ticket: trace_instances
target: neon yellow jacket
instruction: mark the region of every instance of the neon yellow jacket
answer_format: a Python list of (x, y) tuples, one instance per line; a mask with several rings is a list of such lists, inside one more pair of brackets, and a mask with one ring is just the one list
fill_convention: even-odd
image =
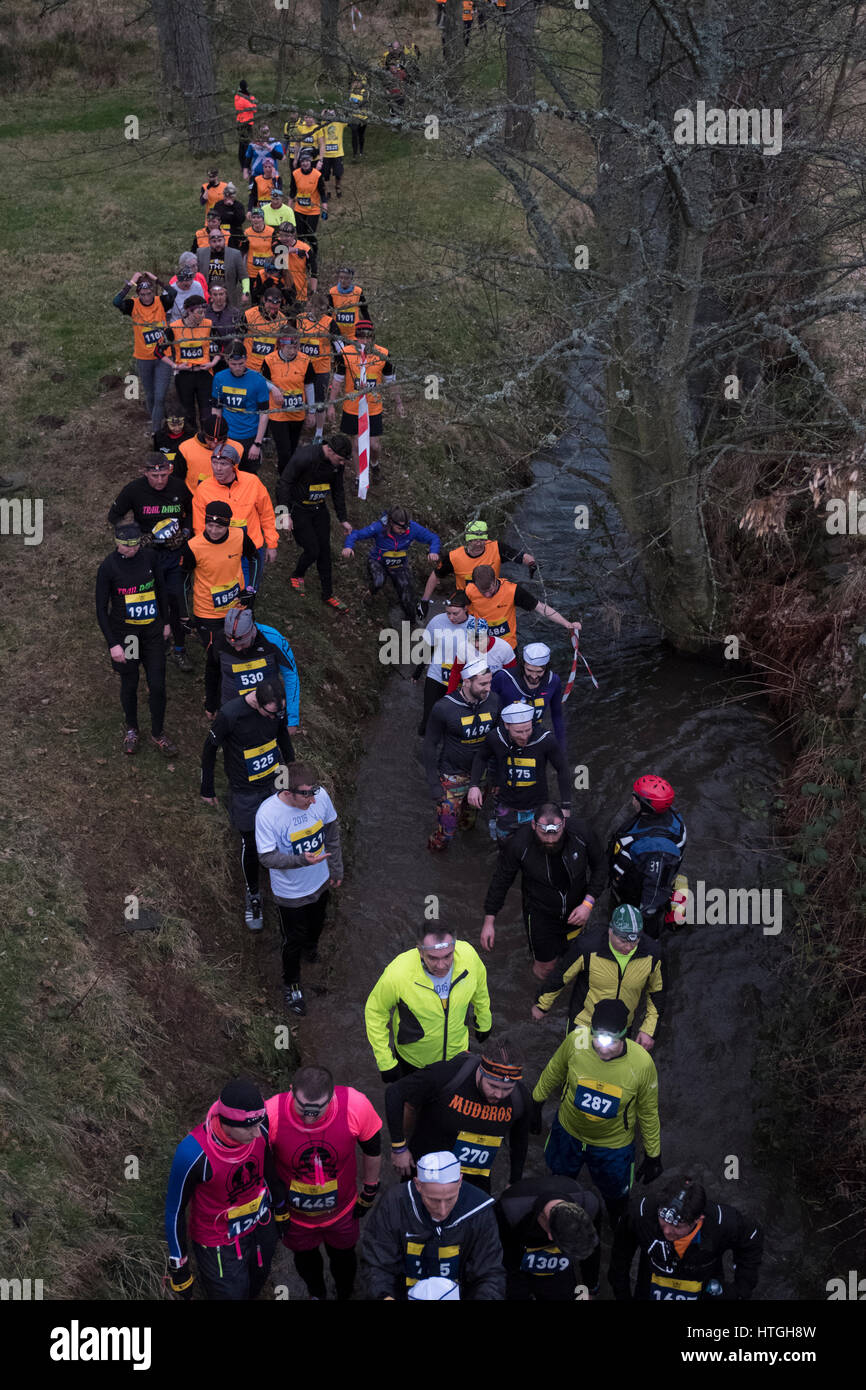
[(368, 997), (365, 1007), (365, 1020), (368, 1038), (380, 1071), (390, 1070), (396, 1063), (389, 1036), (389, 1023), (393, 1015), (394, 1038), (398, 1057), (419, 1068), (436, 1062), (450, 1059), (467, 1049), (469, 1044), (468, 1019), (470, 1007), (474, 1010), (475, 1028), (485, 1034), (492, 1026), (486, 969), (474, 948), (466, 942), (456, 941), (451, 987), (447, 1002), (440, 999), (423, 967), (418, 949), (414, 948), (400, 954), (387, 966)]
[(658, 1111), (658, 1084), (656, 1068), (649, 1053), (636, 1042), (626, 1040), (625, 1052), (610, 1061), (603, 1061), (593, 1048), (589, 1029), (579, 1027), (567, 1036), (544, 1070), (533, 1092), (533, 1099), (543, 1101), (555, 1093), (562, 1095), (558, 1113), (559, 1122), (570, 1135), (583, 1143), (616, 1149), (633, 1142), (639, 1121), (646, 1155), (655, 1158), (660, 1152), (660, 1129)]

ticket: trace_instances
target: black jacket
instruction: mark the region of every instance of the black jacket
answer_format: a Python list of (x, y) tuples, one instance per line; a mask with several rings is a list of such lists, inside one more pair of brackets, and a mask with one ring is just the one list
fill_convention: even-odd
[(559, 800), (564, 809), (571, 809), (570, 774), (565, 755), (552, 732), (535, 727), (526, 746), (521, 747), (512, 742), (507, 729), (501, 723), (486, 736), (484, 742), (474, 755), (471, 772), (471, 785), (479, 788), (486, 769), (490, 783), (498, 788), (498, 803), (506, 807), (523, 810), (533, 809), (549, 799), (548, 782), (548, 765), (552, 765), (557, 775)]
[(558, 850), (570, 882), (566, 894), (554, 887), (550, 872), (550, 857), (539, 842), (532, 823), (520, 827), (503, 845), (485, 898), (484, 914), (496, 916), (519, 870), (522, 874), (522, 892), (524, 911), (537, 911), (564, 919), (589, 894), (597, 899), (606, 885), (606, 866), (600, 843), (589, 822), (570, 815), (565, 822), (564, 834)]
[[(711, 1279), (724, 1280), (722, 1257), (726, 1249), (732, 1252), (735, 1276), (733, 1284), (726, 1287), (726, 1298), (749, 1299), (757, 1283), (763, 1251), (763, 1233), (757, 1223), (731, 1206), (709, 1202), (698, 1238), (692, 1239), (681, 1260), (672, 1245), (664, 1240), (658, 1222), (658, 1199), (647, 1195), (635, 1199), (616, 1229), (608, 1278), (618, 1300), (631, 1300), (630, 1269), (635, 1250), (641, 1251), (634, 1297), (639, 1300), (676, 1300), (701, 1296), (703, 1286)], [(690, 1290), (674, 1287), (683, 1283), (701, 1286)]]
[[(337, 518), (342, 522), (347, 521), (347, 513), (344, 488), (345, 467), (334, 465), (325, 456), (322, 445), (313, 444), (297, 448), (279, 478), (276, 490), (276, 503), (293, 508), (302, 506), (310, 509), (315, 505), (326, 505), (329, 490)], [(320, 489), (311, 493), (311, 487)]]
[(510, 1185), (500, 1196), (496, 1204), (496, 1212), (503, 1249), (505, 1269), (514, 1273), (519, 1270), (526, 1247), (549, 1245), (550, 1238), (539, 1224), (537, 1219), (544, 1206), (553, 1199), (561, 1199), (583, 1208), (598, 1229), (600, 1222), (600, 1202), (595, 1193), (582, 1187), (575, 1178), (549, 1175), (524, 1179)]
[(505, 1300), (505, 1272), (492, 1199), (464, 1180), (454, 1208), (441, 1225), (436, 1224), (419, 1197), (414, 1181), (389, 1187), (367, 1218), (361, 1246), (361, 1267), (368, 1300), (381, 1300), (388, 1296), (406, 1301), (410, 1284), (422, 1278), (441, 1276), (453, 1278), (459, 1284), (461, 1300)]

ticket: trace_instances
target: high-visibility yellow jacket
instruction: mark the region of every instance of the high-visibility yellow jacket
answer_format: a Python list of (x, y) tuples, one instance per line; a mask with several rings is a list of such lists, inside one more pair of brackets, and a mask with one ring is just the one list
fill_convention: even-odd
[(417, 1068), (454, 1057), (468, 1048), (469, 1036), (467, 1023), (470, 1007), (474, 1010), (475, 1028), (485, 1034), (492, 1026), (486, 969), (474, 948), (466, 942), (456, 941), (451, 986), (447, 1000), (441, 1000), (424, 968), (418, 948), (413, 948), (400, 954), (387, 966), (368, 997), (365, 1008), (365, 1020), (368, 1038), (380, 1071), (388, 1071), (396, 1065), (389, 1037), (389, 1022), (394, 1013), (394, 1037), (398, 1056)]
[(660, 1129), (658, 1111), (658, 1082), (656, 1068), (649, 1053), (636, 1042), (626, 1040), (624, 1053), (608, 1062), (600, 1058), (593, 1047), (589, 1029), (579, 1028), (567, 1036), (544, 1070), (532, 1093), (533, 1100), (542, 1101), (555, 1094), (562, 1096), (557, 1117), (567, 1133), (582, 1143), (613, 1149), (621, 1148), (633, 1142), (638, 1121), (647, 1157), (657, 1157), (660, 1152)]

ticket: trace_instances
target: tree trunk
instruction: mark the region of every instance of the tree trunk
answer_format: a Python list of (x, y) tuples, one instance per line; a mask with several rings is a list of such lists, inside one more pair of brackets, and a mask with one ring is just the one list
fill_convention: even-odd
[[(506, 54), (506, 89), (509, 102), (513, 108), (529, 107), (535, 100), (535, 66), (533, 54), (534, 38), (537, 15), (536, 0), (510, 0), (505, 16)], [(506, 114), (505, 145), (511, 152), (530, 149), (534, 142), (535, 123), (531, 112), (510, 108)]]
[(159, 35), (160, 53), (167, 51), (164, 62), (176, 61), (180, 89), (185, 103), (189, 147), (195, 158), (223, 152), (225, 148), (218, 109), (209, 21), (196, 0), (152, 0)]
[(445, 69), (445, 85), (448, 90), (456, 90), (463, 78), (464, 44), (461, 0), (446, 0), (444, 20), (442, 32), (443, 54)]
[(701, 0), (695, 0), (693, 15), (702, 25), (702, 73), (680, 69), (670, 85), (656, 76), (663, 63), (665, 32), (660, 20), (646, 15), (639, 46), (635, 44), (633, 0), (611, 0), (606, 10), (612, 25), (603, 35), (601, 109), (616, 112), (599, 141), (597, 216), (606, 274), (619, 303), (613, 335), (615, 350), (607, 371), (608, 425), (612, 488), (626, 525), (639, 546), (653, 612), (677, 647), (695, 650), (710, 638), (717, 623), (717, 594), (703, 522), (703, 479), (689, 387), (693, 332), (712, 208), (711, 151), (694, 149), (673, 168), (663, 172), (651, 142), (638, 134), (652, 117), (671, 130), (673, 109), (704, 97), (710, 106), (720, 76), (712, 69), (712, 27)]
[(180, 82), (177, 63), (177, 50), (174, 25), (174, 13), (171, 0), (151, 0), (157, 30), (160, 65), (160, 110), (168, 125), (174, 125), (177, 117), (180, 97)]
[(280, 11), (279, 26), (279, 38), (277, 50), (273, 105), (277, 108), (281, 107), (288, 51), (289, 19), (289, 11), (284, 9)]
[(320, 0), (322, 72), (333, 81), (339, 81), (341, 74), (341, 65), (338, 52), (338, 30), (339, 0)]

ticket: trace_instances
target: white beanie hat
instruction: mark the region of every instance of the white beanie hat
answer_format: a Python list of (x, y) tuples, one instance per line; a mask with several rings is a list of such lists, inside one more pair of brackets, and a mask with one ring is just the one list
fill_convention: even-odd
[(462, 668), (461, 675), (462, 679), (468, 679), (490, 670), (486, 657), (472, 659)]
[(462, 1174), (460, 1164), (453, 1151), (437, 1151), (424, 1155), (418, 1159), (416, 1169), (417, 1181), (447, 1184), (458, 1180)]
[(525, 661), (531, 665), (544, 666), (548, 664), (550, 660), (551, 654), (549, 647), (542, 643), (538, 642), (525, 645), (522, 654)]
[(409, 1288), (408, 1295), (409, 1300), (425, 1300), (430, 1301), (459, 1300), (459, 1286), (452, 1280), (439, 1276), (434, 1276), (417, 1282)]
[(532, 721), (534, 718), (534, 708), (525, 702), (520, 701), (507, 705), (501, 712), (501, 719), (508, 724)]

